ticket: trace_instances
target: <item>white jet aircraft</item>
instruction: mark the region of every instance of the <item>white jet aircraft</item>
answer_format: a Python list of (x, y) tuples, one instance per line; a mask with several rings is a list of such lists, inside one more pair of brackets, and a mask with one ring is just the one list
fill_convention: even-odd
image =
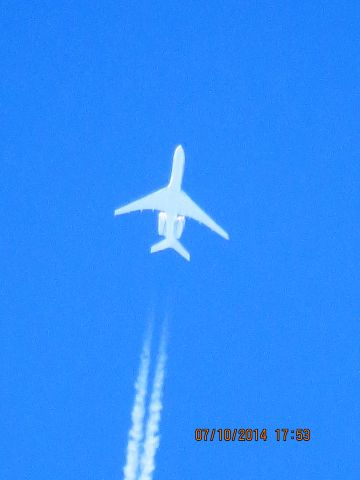
[(203, 224), (224, 238), (229, 239), (228, 233), (224, 230), (201, 209), (196, 204), (181, 188), (185, 161), (185, 156), (183, 148), (180, 144), (175, 150), (173, 158), (173, 163), (170, 181), (167, 186), (136, 201), (115, 210), (114, 215), (120, 215), (136, 211), (151, 210), (155, 210), (159, 211), (158, 222), (158, 235), (166, 237), (151, 247), (151, 253), (157, 252), (168, 248), (172, 248), (187, 260), (190, 261), (190, 254), (179, 241), (184, 229), (185, 221), (185, 217), (192, 218)]

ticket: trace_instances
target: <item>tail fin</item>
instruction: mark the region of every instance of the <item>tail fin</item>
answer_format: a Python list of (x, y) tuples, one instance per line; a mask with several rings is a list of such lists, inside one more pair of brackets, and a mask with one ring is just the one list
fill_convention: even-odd
[(174, 239), (170, 240), (166, 237), (165, 239), (155, 244), (151, 247), (151, 253), (159, 252), (168, 248), (172, 248), (184, 258), (188, 261), (190, 261), (190, 255), (189, 253), (178, 240)]

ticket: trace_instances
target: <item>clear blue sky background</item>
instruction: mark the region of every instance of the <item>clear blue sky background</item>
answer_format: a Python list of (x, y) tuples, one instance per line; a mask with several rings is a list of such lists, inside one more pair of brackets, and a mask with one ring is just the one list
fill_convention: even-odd
[[(133, 391), (143, 337), (149, 318), (154, 314), (156, 335), (165, 316), (169, 315), (169, 358), (155, 479), (359, 479), (359, 198), (359, 4), (355, 1), (228, 1), (222, 6), (217, 2), (53, 2), (3, 2), (1, 17), (1, 128), (0, 132), (1, 254), (1, 478), (5, 480), (79, 479), (114, 480), (122, 478)], [(190, 265), (172, 251), (150, 256), (149, 247), (158, 240), (155, 215), (147, 212), (114, 219), (113, 209), (167, 183), (173, 150), (181, 142), (187, 157), (183, 188), (231, 234), (229, 243), (196, 223), (188, 220), (182, 240), (193, 256)], [(268, 427), (268, 443), (195, 443), (195, 427)], [(273, 430), (278, 427), (311, 427), (313, 437), (309, 443), (276, 443)]]

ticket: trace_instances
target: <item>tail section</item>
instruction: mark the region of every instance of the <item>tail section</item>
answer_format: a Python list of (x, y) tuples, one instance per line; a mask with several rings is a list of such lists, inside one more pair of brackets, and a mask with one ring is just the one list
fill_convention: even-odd
[(178, 240), (165, 238), (165, 239), (157, 243), (151, 247), (151, 253), (153, 253), (161, 251), (170, 248), (174, 249), (179, 254), (188, 261), (190, 261), (190, 255), (189, 253)]

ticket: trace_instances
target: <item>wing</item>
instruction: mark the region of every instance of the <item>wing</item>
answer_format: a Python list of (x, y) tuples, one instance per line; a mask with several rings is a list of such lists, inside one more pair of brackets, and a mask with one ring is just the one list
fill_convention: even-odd
[(115, 210), (114, 215), (119, 215), (129, 213), (134, 211), (151, 210), (157, 210), (161, 211), (166, 209), (167, 201), (167, 194), (166, 189), (161, 189), (140, 199), (130, 203), (126, 205)]
[(180, 194), (178, 213), (187, 217), (189, 217), (205, 225), (212, 230), (224, 238), (229, 239), (228, 233), (224, 230), (214, 221), (199, 207), (196, 204), (183, 190)]

